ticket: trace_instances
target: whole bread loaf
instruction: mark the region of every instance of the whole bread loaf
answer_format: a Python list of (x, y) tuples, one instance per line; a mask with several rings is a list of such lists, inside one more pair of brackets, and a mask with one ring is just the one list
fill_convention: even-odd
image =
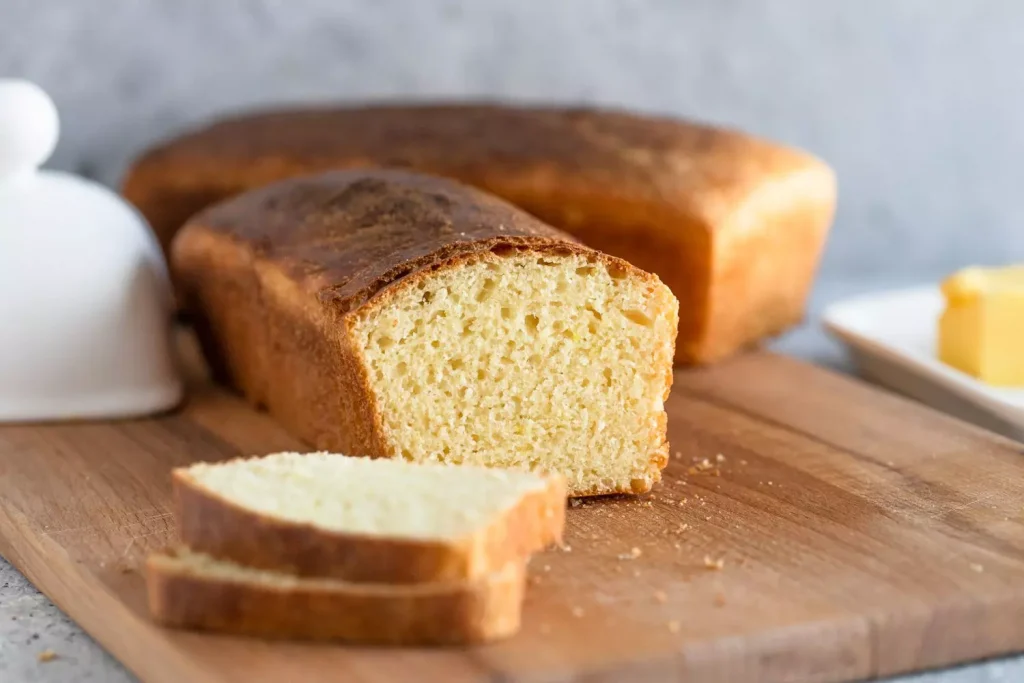
[(664, 404), (672, 382), (672, 364), (679, 303), (658, 277), (582, 244), (495, 197), (450, 180), (393, 170), (333, 171), (282, 181), (235, 197), (200, 213), (179, 232), (172, 247), (172, 267), (213, 369), (298, 436), (319, 449), (356, 455), (504, 467), (563, 474), (571, 495), (647, 491), (660, 478), (668, 453)]
[(836, 193), (835, 175), (826, 164), (806, 153), (736, 132), (672, 119), (605, 110), (462, 104), (423, 104), (276, 111), (234, 117), (167, 142), (144, 154), (130, 170), (123, 185), (124, 195), (141, 209), (165, 245), (191, 215), (208, 205), (236, 193), (289, 177), (331, 169), (374, 166), (403, 168), (453, 178), (499, 196), (594, 247), (659, 275), (681, 301), (676, 361), (682, 364), (709, 363), (799, 323), (834, 212)]

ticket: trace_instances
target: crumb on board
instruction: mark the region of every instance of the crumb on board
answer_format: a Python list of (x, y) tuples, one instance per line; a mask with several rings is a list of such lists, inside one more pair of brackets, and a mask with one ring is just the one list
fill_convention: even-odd
[(546, 572), (550, 572), (551, 567), (549, 564), (545, 564), (544, 566), (543, 564), (543, 571)]
[(678, 501), (678, 505), (681, 506), (686, 505), (688, 501), (688, 498), (684, 497)]
[(583, 617), (585, 613), (582, 607), (576, 606), (572, 608), (572, 615), (577, 618)]
[(722, 453), (718, 453), (717, 455), (716, 453), (716, 462), (721, 463), (725, 462), (726, 458), (725, 457)]
[(676, 531), (679, 533), (685, 532), (689, 527), (690, 526), (686, 523), (681, 523), (678, 527)]
[(638, 569), (634, 569), (632, 574), (634, 578), (639, 578), (641, 574), (639, 570)]
[(725, 562), (723, 558), (713, 559), (708, 555), (704, 555), (704, 566), (709, 569), (718, 570), (723, 569)]
[(704, 458), (688, 469), (688, 474), (693, 475), (707, 472), (716, 468), (708, 458)]
[(560, 549), (564, 552), (572, 552), (572, 547), (568, 544), (560, 546)]
[(677, 459), (681, 459), (683, 456), (682, 452), (680, 451), (675, 451), (674, 456)]
[(653, 595), (655, 600), (660, 603), (665, 603), (667, 600), (667, 594), (663, 591), (655, 591)]
[(670, 633), (677, 633), (681, 630), (681, 625), (679, 621), (675, 620), (671, 620), (667, 622), (667, 627)]
[(726, 603), (725, 596), (721, 593), (717, 593), (714, 598), (714, 605), (717, 607), (723, 607)]
[(583, 501), (579, 499), (573, 498), (574, 499), (570, 499), (570, 507), (573, 508), (581, 507), (583, 505)]
[(58, 658), (57, 653), (51, 649), (47, 649), (42, 651), (37, 654), (37, 660), (42, 663), (50, 662)]
[(743, 459), (742, 459), (739, 461), (741, 465), (745, 466), (748, 464), (747, 460)]
[(632, 547), (629, 553), (623, 553), (618, 555), (618, 559), (623, 560), (632, 560), (637, 558), (641, 556), (642, 552), (640, 548), (636, 547)]
[(971, 563), (970, 566), (971, 570), (977, 573), (984, 573), (984, 566), (978, 563)]

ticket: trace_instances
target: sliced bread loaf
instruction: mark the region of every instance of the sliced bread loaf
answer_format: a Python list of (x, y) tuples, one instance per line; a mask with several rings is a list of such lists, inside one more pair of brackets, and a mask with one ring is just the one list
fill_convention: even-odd
[(251, 567), (274, 570), (302, 576), (334, 578), (353, 582), (402, 583), (471, 579), (491, 574), (561, 539), (564, 526), (566, 498), (565, 480), (560, 476), (468, 466), (412, 463), (398, 459), (374, 459), (325, 453), (278, 453), (269, 456), (190, 466), (172, 472), (180, 539), (190, 549)]
[(256, 404), (265, 407), (289, 430), (318, 449), (415, 461), (486, 465), (564, 474), (571, 495), (648, 491), (659, 480), (668, 455), (664, 402), (670, 390), (679, 304), (656, 275), (587, 247), (497, 198), (449, 180), (393, 170), (337, 171), (284, 181), (233, 198), (200, 214), (179, 233), (173, 245), (172, 266), (214, 369)]
[(524, 563), (511, 563), (495, 573), (474, 580), (425, 584), (383, 585), (304, 578), (242, 566), (182, 549), (151, 555), (146, 566), (149, 607), (154, 618), (164, 626), (267, 638), (333, 640), (365, 644), (418, 645), (456, 645), (482, 642), (512, 636), (519, 628), (525, 585)]

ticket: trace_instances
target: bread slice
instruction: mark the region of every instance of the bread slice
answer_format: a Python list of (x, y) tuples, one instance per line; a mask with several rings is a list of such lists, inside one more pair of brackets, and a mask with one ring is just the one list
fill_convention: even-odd
[(465, 466), (413, 463), (395, 459), (372, 459), (325, 453), (280, 453), (262, 457), (195, 465), (172, 472), (180, 539), (190, 549), (251, 567), (356, 582), (387, 583), (435, 582), (479, 578), (525, 558), (562, 539), (566, 502), (565, 480), (560, 476)]
[(509, 637), (519, 630), (525, 583), (524, 563), (512, 563), (495, 573), (470, 581), (399, 585), (352, 583), (334, 580), (304, 578), (242, 566), (183, 549), (150, 555), (145, 568), (150, 612), (158, 623), (170, 627), (276, 639), (335, 640), (356, 644), (423, 645), (460, 645), (478, 643)]
[(470, 464), (563, 474), (572, 496), (647, 491), (658, 481), (669, 456), (664, 405), (670, 390), (679, 303), (658, 277), (590, 248), (496, 198), (453, 181), (394, 170), (337, 171), (283, 181), (237, 197), (204, 211), (176, 236), (171, 263), (210, 360), (219, 375), (315, 449), (420, 462)]
[(834, 213), (837, 195), (835, 174), (827, 164), (803, 151), (735, 131), (684, 120), (605, 109), (461, 103), (361, 105), (253, 112), (221, 120), (160, 144), (141, 156), (127, 174), (122, 191), (150, 221), (166, 247), (183, 223), (201, 209), (237, 193), (286, 178), (333, 169), (373, 166), (396, 167), (452, 178), (497, 195), (592, 246), (659, 275), (681, 301), (676, 362), (683, 365), (713, 362), (800, 322)]

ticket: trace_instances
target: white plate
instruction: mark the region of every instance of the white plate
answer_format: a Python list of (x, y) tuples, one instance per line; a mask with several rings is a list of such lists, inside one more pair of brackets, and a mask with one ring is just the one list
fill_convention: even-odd
[(837, 302), (826, 308), (823, 315), (824, 328), (847, 346), (862, 372), (876, 381), (925, 402), (976, 422), (986, 422), (985, 417), (994, 417), (1001, 425), (984, 424), (1015, 438), (1024, 440), (1024, 389), (995, 388), (939, 361), (936, 354), (937, 323), (943, 307), (943, 296), (936, 285), (859, 296)]

